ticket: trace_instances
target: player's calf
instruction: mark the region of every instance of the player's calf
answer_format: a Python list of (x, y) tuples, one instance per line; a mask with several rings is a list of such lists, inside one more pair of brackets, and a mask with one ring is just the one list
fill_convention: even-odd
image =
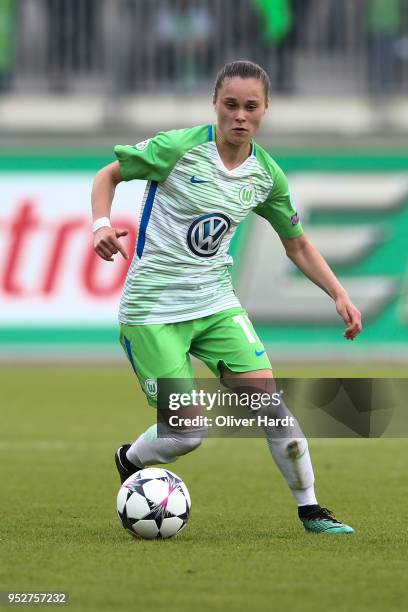
[(126, 455), (127, 459), (135, 465), (150, 466), (150, 465), (172, 463), (177, 460), (180, 456), (187, 454), (199, 447), (207, 432), (206, 428), (199, 428), (186, 430), (174, 429), (163, 423), (149, 427), (127, 450)]

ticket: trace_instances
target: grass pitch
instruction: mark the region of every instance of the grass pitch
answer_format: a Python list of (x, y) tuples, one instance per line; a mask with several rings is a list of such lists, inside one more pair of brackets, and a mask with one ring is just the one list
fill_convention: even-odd
[(169, 467), (185, 480), (192, 495), (192, 514), (186, 529), (172, 541), (136, 541), (123, 530), (115, 513), (115, 501), (119, 483), (112, 456), (117, 445), (134, 437), (153, 421), (154, 412), (148, 409), (129, 368), (116, 366), (3, 367), (0, 371), (1, 461), (0, 590), (27, 591), (62, 590), (70, 592), (70, 610), (100, 610), (179, 611), (182, 607), (200, 610), (324, 610), (369, 612), (406, 609), (408, 590), (406, 578), (407, 550), (406, 510), (408, 503), (406, 456), (408, 440), (310, 440), (310, 446), (315, 468), (319, 501), (356, 528), (355, 535), (335, 537), (306, 534), (296, 518), (296, 507), (262, 440), (230, 439), (208, 439), (200, 449)]

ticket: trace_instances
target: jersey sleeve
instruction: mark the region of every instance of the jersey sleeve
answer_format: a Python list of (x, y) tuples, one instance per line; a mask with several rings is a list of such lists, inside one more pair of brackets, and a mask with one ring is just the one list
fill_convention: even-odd
[(296, 238), (303, 235), (303, 229), (299, 220), (299, 216), (292, 203), (287, 179), (281, 168), (277, 167), (272, 188), (267, 199), (253, 209), (255, 213), (263, 217), (268, 220), (278, 234), (283, 238)]
[(144, 141), (135, 145), (115, 145), (114, 151), (120, 165), (120, 170), (123, 180), (127, 181), (135, 179), (148, 180), (156, 181), (160, 183), (165, 181), (182, 155), (179, 138), (175, 129), (173, 132), (160, 132), (152, 138)]

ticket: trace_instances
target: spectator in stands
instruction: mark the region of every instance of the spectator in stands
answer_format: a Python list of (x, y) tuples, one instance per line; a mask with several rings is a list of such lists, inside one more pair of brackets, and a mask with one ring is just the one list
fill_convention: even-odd
[(187, 0), (169, 0), (161, 2), (154, 21), (155, 33), (156, 62), (159, 74), (165, 79), (172, 82), (179, 81), (184, 86), (194, 85), (197, 77), (209, 77), (212, 72), (212, 39), (215, 25), (206, 3), (197, 4)]
[(281, 93), (292, 93), (294, 88), (295, 53), (299, 46), (307, 22), (310, 5), (310, 0), (251, 0), (260, 20), (262, 44), (272, 50), (272, 68), (270, 69), (274, 91)]
[(48, 24), (48, 50), (49, 72), (51, 87), (56, 91), (64, 91), (67, 87), (67, 77), (84, 72), (89, 72), (92, 66), (92, 51), (96, 35), (96, 0), (45, 0), (46, 11)]
[(0, 0), (0, 91), (6, 91), (10, 88), (12, 76), (13, 64), (13, 53), (15, 9), (14, 0)]
[(394, 92), (398, 79), (399, 58), (397, 52), (397, 45), (402, 32), (402, 0), (367, 0), (368, 61), (368, 72), (369, 86), (372, 93), (377, 94), (388, 94)]

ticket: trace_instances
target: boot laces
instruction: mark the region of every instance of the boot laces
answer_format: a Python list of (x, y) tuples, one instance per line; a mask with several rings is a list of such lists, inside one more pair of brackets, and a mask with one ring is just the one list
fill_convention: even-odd
[(337, 520), (334, 516), (332, 511), (327, 508), (320, 508), (313, 513), (309, 516), (306, 518), (309, 520), (329, 520), (334, 523), (341, 524), (341, 522)]

